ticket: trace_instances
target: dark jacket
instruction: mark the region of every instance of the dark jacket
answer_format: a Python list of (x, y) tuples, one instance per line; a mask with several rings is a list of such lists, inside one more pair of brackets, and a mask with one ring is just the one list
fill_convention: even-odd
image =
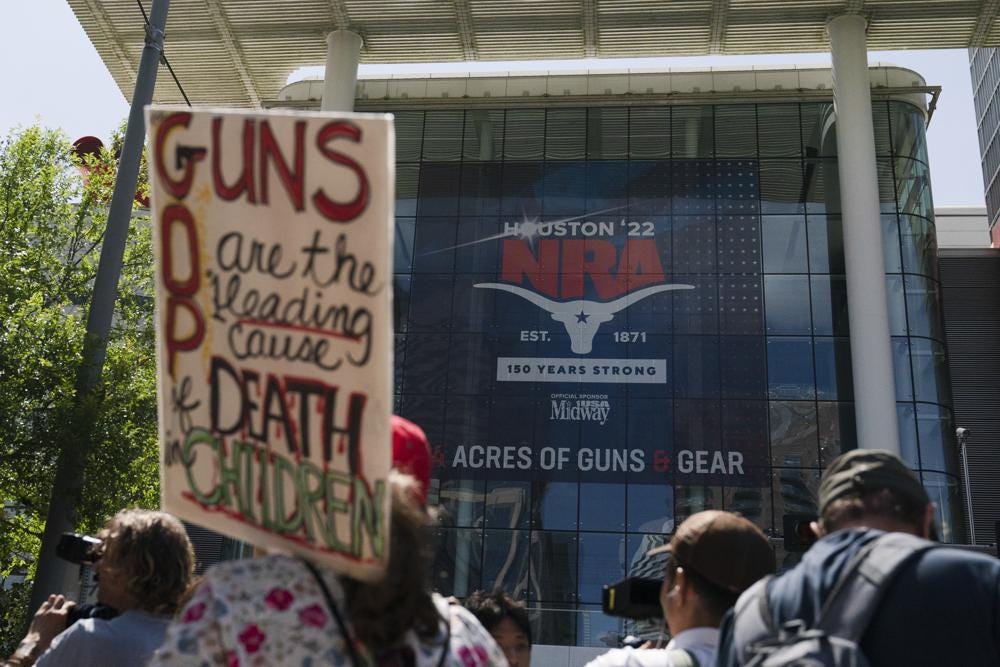
[[(955, 549), (935, 548), (919, 554), (903, 566), (890, 585), (861, 643), (862, 650), (873, 665), (1000, 665), (1000, 561), (991, 557)], [(843, 530), (824, 537), (809, 550), (798, 565), (775, 579), (769, 589), (769, 600), (776, 625), (798, 618), (815, 624), (817, 613), (846, 565), (859, 549), (883, 533), (873, 530)], [(723, 622), (718, 661), (719, 666), (738, 666), (743, 647), (733, 646), (731, 611)]]

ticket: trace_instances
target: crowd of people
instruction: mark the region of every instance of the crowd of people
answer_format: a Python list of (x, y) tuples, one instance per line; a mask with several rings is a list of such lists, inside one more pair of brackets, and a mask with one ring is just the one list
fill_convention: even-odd
[[(76, 604), (55, 593), (37, 610), (24, 640), (3, 666), (104, 665), (302, 665), (473, 667), (492, 665), (528, 666), (532, 659), (532, 624), (527, 608), (502, 591), (480, 591), (461, 601), (440, 597), (428, 584), (430, 548), (427, 537), (434, 513), (427, 505), (431, 466), (427, 440), (418, 426), (394, 416), (390, 553), (385, 578), (373, 583), (354, 580), (300, 558), (278, 553), (217, 564), (196, 582), (193, 550), (181, 523), (167, 513), (125, 509), (106, 523), (94, 561), (100, 608), (112, 611), (76, 620)], [(795, 567), (775, 576), (775, 554), (761, 528), (733, 513), (713, 510), (695, 513), (677, 527), (667, 544), (649, 553), (665, 555), (659, 599), (669, 643), (612, 649), (590, 662), (591, 667), (690, 667), (694, 666), (920, 664), (1000, 665), (1000, 560), (940, 545), (932, 540), (934, 508), (918, 479), (897, 457), (885, 452), (855, 449), (837, 458), (824, 473), (819, 490), (819, 516), (811, 526), (818, 539)]]

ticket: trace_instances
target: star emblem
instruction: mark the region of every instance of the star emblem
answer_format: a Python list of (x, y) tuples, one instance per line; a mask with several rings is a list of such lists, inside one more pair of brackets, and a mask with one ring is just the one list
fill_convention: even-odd
[(590, 314), (586, 314), (582, 308), (580, 313), (575, 315), (577, 319), (577, 323), (587, 323)]

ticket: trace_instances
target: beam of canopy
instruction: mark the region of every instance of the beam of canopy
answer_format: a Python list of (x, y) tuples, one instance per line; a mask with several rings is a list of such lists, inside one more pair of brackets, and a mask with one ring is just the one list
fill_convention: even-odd
[[(173, 0), (166, 30), (166, 54), (193, 103), (251, 107), (275, 98), (290, 73), (303, 66), (324, 65), (326, 53), (325, 34), (335, 29), (350, 29), (364, 36), (361, 63), (382, 63), (607, 58), (686, 55), (818, 52), (830, 49), (825, 24), (830, 17), (846, 11), (859, 12), (869, 20), (868, 47), (873, 50), (1000, 46), (999, 0)], [(126, 98), (131, 94), (143, 41), (143, 17), (135, 0), (67, 0)], [(182, 102), (181, 95), (169, 76), (160, 76), (154, 97), (157, 102)]]

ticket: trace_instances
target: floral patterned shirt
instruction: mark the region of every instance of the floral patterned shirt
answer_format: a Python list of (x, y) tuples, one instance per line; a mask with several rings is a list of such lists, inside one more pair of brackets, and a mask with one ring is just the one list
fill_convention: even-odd
[[(319, 667), (324, 665), (352, 667), (349, 650), (336, 621), (331, 615), (320, 586), (301, 560), (286, 555), (272, 555), (254, 559), (224, 562), (211, 568), (192, 598), (168, 629), (166, 640), (149, 664), (153, 666), (234, 667), (289, 665), (296, 667)], [(437, 638), (421, 641), (412, 630), (405, 634), (402, 643), (412, 651), (415, 667), (480, 667), (507, 666), (507, 661), (491, 636), (468, 611), (459, 606), (451, 605), (435, 593), (434, 601), (442, 620)], [(346, 623), (344, 594), (336, 575), (328, 570), (318, 569)], [(356, 650), (364, 665), (378, 664), (363, 648), (356, 644)], [(443, 646), (449, 633), (447, 657), (441, 662)]]

